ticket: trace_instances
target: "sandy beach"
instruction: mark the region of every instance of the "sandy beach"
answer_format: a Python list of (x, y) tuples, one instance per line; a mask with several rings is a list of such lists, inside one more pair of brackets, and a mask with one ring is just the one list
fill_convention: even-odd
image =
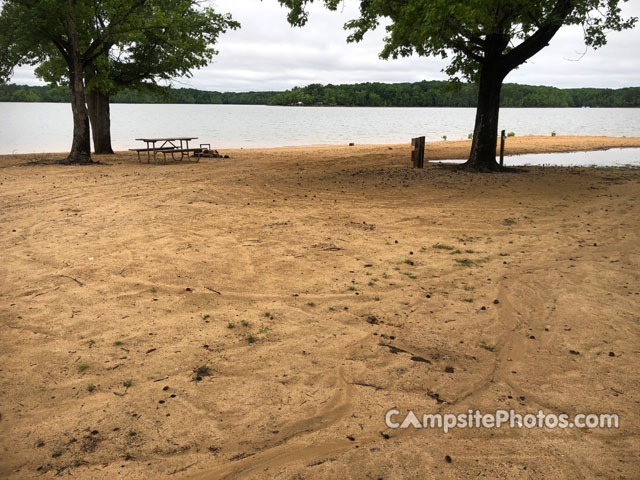
[[(0, 155), (0, 477), (14, 479), (68, 477), (81, 479), (216, 478), (287, 479), (511, 478), (530, 479), (637, 478), (640, 464), (640, 169), (527, 167), (515, 173), (473, 174), (435, 164), (412, 170), (409, 144), (221, 150), (229, 159), (204, 158), (198, 163), (140, 164), (131, 152), (95, 157), (101, 164), (81, 167), (49, 164), (65, 155)], [(482, 412), (513, 409), (519, 413), (618, 414), (619, 428), (550, 429), (546, 428), (392, 429), (385, 424), (385, 412), (394, 408), (419, 414)], [(640, 147), (640, 138), (578, 137), (516, 137), (507, 139), (507, 154)], [(452, 141), (427, 144), (427, 159), (465, 158), (471, 142)]]

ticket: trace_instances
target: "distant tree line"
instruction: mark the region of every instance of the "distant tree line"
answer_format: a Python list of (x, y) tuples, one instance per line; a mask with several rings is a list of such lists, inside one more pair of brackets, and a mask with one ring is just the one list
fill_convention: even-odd
[[(355, 106), (389, 107), (476, 107), (478, 93), (476, 84), (439, 81), (423, 81), (415, 83), (366, 83), (347, 85), (327, 85), (313, 84), (281, 92), (266, 91), (262, 92), (220, 92), (183, 88), (178, 89), (158, 87), (148, 90), (124, 90), (111, 96), (111, 103), (153, 103), (208, 104)], [(501, 107), (640, 107), (640, 87), (613, 89), (590, 88), (562, 89), (553, 87), (504, 84), (501, 96)], [(0, 102), (70, 102), (68, 88), (6, 84), (0, 86)]]

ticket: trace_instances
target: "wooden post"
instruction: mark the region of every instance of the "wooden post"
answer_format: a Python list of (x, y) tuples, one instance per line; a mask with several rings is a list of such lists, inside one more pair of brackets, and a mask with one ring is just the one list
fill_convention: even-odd
[(414, 168), (423, 168), (424, 164), (425, 141), (425, 137), (423, 136), (421, 137), (413, 138), (411, 142), (413, 149), (411, 153), (412, 162)]
[(505, 141), (506, 137), (505, 130), (501, 130), (501, 137), (500, 156), (500, 166), (503, 166), (504, 160), (504, 151)]

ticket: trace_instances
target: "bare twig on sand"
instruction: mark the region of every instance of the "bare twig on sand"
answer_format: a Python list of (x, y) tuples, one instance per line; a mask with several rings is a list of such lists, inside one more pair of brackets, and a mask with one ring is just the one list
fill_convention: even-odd
[(168, 474), (168, 475), (172, 475), (185, 471), (197, 463), (198, 462), (194, 462), (194, 463), (187, 465), (183, 467), (177, 468)]
[(58, 275), (61, 277), (68, 278), (72, 280), (78, 284), (79, 286), (83, 287), (85, 284), (73, 277), (68, 275)]

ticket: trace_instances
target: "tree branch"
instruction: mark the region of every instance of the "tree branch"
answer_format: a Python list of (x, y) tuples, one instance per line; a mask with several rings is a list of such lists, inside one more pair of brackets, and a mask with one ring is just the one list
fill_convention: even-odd
[(520, 65), (536, 54), (545, 47), (561, 27), (565, 20), (575, 7), (574, 0), (558, 0), (546, 20), (538, 30), (526, 40), (503, 56), (504, 63), (509, 72)]

